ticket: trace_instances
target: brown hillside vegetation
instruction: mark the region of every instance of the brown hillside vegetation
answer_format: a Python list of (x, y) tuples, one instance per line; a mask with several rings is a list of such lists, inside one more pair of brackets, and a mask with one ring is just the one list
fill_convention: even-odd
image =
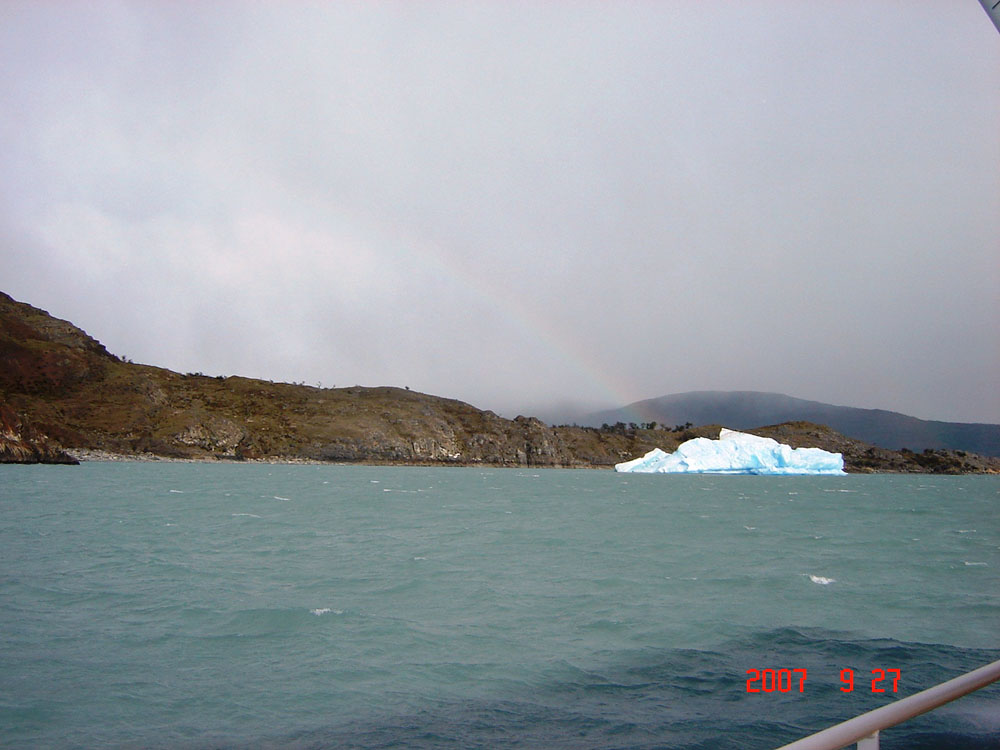
[[(684, 440), (697, 436), (717, 437), (719, 425), (669, 430), (620, 424), (600, 429), (570, 426), (550, 427), (529, 416), (509, 420), (459, 401), (391, 387), (322, 388), (235, 377), (182, 374), (161, 368), (125, 362), (77, 327), (0, 292), (0, 462), (73, 461), (62, 450), (85, 456), (97, 451), (118, 456), (242, 460), (253, 459), (446, 465), (609, 467), (658, 447), (671, 452)], [(811, 445), (844, 452), (848, 470), (935, 471), (987, 471), (992, 467), (969, 455), (964, 463), (945, 456), (937, 460), (873, 448), (817, 425), (794, 423), (755, 430), (793, 445)]]
[(461, 402), (391, 387), (320, 388), (233, 377), (181, 374), (164, 369), (122, 361), (77, 327), (0, 293), (0, 393), (11, 420), (30, 421), (35, 434), (72, 451), (97, 451), (128, 455), (150, 454), (168, 458), (297, 459), (346, 462), (438, 464), (489, 464), (503, 466), (609, 466), (654, 446), (643, 437), (581, 428), (551, 428), (532, 418), (505, 419)]

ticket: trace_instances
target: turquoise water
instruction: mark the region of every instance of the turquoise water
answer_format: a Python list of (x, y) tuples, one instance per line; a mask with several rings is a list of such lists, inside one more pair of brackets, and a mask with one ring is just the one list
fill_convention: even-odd
[[(86, 463), (79, 467), (0, 467), (0, 739), (2, 747), (325, 748), (360, 747), (770, 748), (1000, 658), (1000, 479), (988, 477), (874, 476), (818, 477), (640, 476), (598, 471), (152, 463)], [(1000, 748), (1000, 688), (996, 685), (884, 734), (882, 748)], [(747, 693), (747, 669), (808, 669), (803, 691)], [(897, 694), (871, 692), (872, 669), (901, 669)], [(855, 690), (841, 693), (842, 669), (854, 670)]]

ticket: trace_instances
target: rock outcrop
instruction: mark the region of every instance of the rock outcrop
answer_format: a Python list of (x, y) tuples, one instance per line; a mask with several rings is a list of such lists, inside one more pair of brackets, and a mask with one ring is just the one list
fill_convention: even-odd
[(64, 451), (57, 443), (32, 427), (24, 417), (16, 413), (7, 404), (0, 404), (0, 463), (32, 464), (37, 463), (60, 464), (78, 464), (77, 460)]

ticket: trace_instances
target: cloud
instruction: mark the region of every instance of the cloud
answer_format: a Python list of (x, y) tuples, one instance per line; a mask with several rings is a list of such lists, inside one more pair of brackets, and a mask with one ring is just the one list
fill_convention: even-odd
[(611, 403), (706, 387), (784, 391), (798, 396), (944, 418), (1000, 420), (995, 384), (1000, 355), (992, 327), (1000, 317), (995, 256), (1000, 230), (995, 31), (981, 12), (852, 2), (824, 8), (751, 3), (740, 6), (462, 3), (215, 4), (197, 9), (153, 2), (72, 6), (44, 3), (7, 4), (0, 59), (8, 74), (0, 84), (0, 229), (7, 292), (79, 322), (121, 354), (181, 369), (344, 384), (403, 384), (507, 411), (558, 399)]

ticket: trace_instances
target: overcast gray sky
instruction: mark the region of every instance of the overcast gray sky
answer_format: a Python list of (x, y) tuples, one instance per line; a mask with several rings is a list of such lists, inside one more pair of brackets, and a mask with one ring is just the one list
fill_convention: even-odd
[(882, 0), (703, 2), (59, 2), (0, 1), (0, 290), (81, 325), (116, 354), (172, 369), (337, 385), (396, 385), (464, 400), (512, 416), (563, 400), (605, 407), (690, 389), (764, 390), (845, 405), (891, 409), (933, 419), (1000, 422), (1000, 39), (977, 0)]

